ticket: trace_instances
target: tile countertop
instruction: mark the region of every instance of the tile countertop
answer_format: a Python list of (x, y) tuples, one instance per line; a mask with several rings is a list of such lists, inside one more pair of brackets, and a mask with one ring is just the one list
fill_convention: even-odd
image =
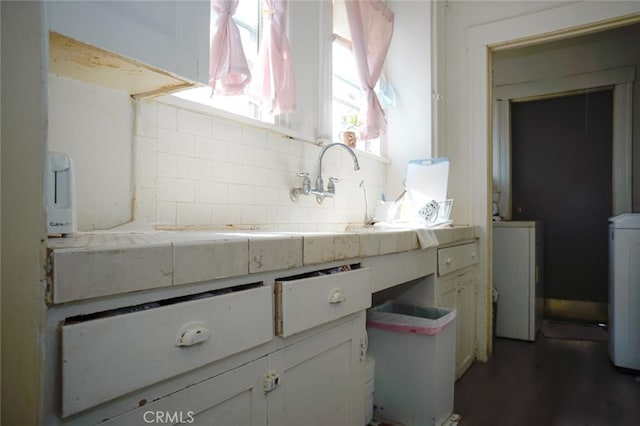
[[(76, 234), (67, 238), (48, 238), (49, 280), (52, 285), (52, 300), (55, 304), (144, 290), (299, 267), (343, 260), (396, 253), (421, 249), (417, 229), (392, 229), (363, 228), (344, 232), (311, 232), (203, 231), (99, 232)], [(439, 245), (446, 245), (475, 238), (475, 228), (470, 226), (448, 226), (429, 230), (436, 236)]]

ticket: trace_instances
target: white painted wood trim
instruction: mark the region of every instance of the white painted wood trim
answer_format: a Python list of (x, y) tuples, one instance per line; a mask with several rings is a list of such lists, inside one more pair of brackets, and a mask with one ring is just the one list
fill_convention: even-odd
[(509, 100), (496, 100), (494, 104), (494, 131), (493, 156), (493, 186), (500, 192), (498, 204), (501, 216), (506, 220), (511, 220), (510, 198), (511, 190), (511, 169), (510, 118), (510, 105)]
[(469, 47), (504, 47), (519, 44), (530, 44), (544, 39), (562, 38), (613, 26), (626, 19), (630, 22), (637, 20), (640, 13), (640, 4), (636, 2), (602, 1), (581, 1), (542, 11), (469, 28), (468, 36)]
[(332, 96), (333, 65), (332, 64), (332, 41), (331, 36), (333, 33), (333, 2), (322, 2), (320, 26), (322, 34), (319, 38), (320, 42), (319, 51), (321, 55), (321, 60), (320, 79), (318, 87), (318, 97), (320, 105), (318, 107), (318, 118), (319, 128), (316, 136), (316, 140), (325, 140), (329, 142), (333, 140), (332, 127), (332, 106), (333, 102), (325, 102), (327, 95)]
[(633, 83), (629, 82), (628, 83), (616, 85), (614, 90), (613, 145), (613, 214), (616, 215), (632, 211), (632, 132), (633, 116), (632, 112), (633, 94)]
[[(436, 54), (432, 54), (431, 59), (431, 98), (432, 108), (431, 153), (433, 158), (445, 156), (446, 150), (444, 143), (446, 140), (446, 108), (445, 99), (443, 95), (446, 90), (446, 79), (445, 58), (441, 58)], [(445, 41), (445, 15), (446, 3), (441, 1), (431, 1), (431, 52), (444, 52), (446, 48)]]
[[(478, 345), (478, 360), (488, 361), (490, 350), (489, 346), (491, 333), (491, 322), (489, 316), (491, 309), (492, 278), (489, 266), (491, 259), (491, 249), (489, 232), (491, 228), (491, 194), (492, 166), (491, 151), (488, 142), (491, 138), (490, 119), (488, 102), (490, 98), (489, 57), (486, 46), (477, 46), (468, 50), (470, 70), (470, 100), (467, 104), (469, 117), (468, 138), (472, 152), (471, 173), (469, 180), (471, 207), (470, 215), (471, 223), (478, 226), (478, 235), (479, 261), (477, 275), (478, 282), (476, 318), (476, 333)], [(468, 39), (468, 45), (474, 44)], [(467, 32), (468, 38), (473, 34)]]
[(520, 98), (534, 97), (578, 90), (589, 89), (632, 82), (635, 80), (635, 67), (631, 66), (628, 67), (584, 73), (523, 83), (519, 83), (499, 86), (494, 87), (494, 95), (497, 100), (514, 100)]

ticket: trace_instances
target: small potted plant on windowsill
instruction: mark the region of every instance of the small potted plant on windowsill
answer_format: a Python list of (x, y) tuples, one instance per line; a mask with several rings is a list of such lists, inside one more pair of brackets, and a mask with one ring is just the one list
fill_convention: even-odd
[(342, 122), (344, 130), (340, 133), (343, 143), (347, 145), (352, 148), (356, 147), (357, 136), (357, 132), (361, 124), (356, 113), (350, 113), (342, 116)]

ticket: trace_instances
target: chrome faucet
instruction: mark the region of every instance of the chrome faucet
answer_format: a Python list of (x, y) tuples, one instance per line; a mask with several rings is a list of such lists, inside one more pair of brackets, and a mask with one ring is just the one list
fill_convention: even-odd
[(329, 148), (336, 146), (340, 146), (347, 150), (352, 157), (354, 164), (354, 170), (356, 171), (360, 169), (359, 163), (355, 152), (348, 146), (342, 143), (333, 143), (324, 147), (319, 154), (317, 162), (317, 172), (315, 184), (315, 188), (311, 189), (310, 186), (309, 174), (305, 172), (298, 173), (298, 176), (303, 177), (303, 185), (299, 188), (293, 188), (290, 193), (290, 198), (295, 202), (300, 194), (308, 195), (312, 194), (316, 195), (316, 200), (318, 204), (321, 204), (325, 197), (333, 197), (335, 194), (335, 183), (339, 181), (339, 179), (333, 177), (329, 177), (329, 181), (326, 192), (325, 190), (322, 175), (322, 163), (324, 155)]

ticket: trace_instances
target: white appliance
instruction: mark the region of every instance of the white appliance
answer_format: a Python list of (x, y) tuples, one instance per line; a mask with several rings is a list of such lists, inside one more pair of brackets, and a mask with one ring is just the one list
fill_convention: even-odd
[(76, 219), (75, 188), (73, 167), (73, 163), (71, 159), (67, 154), (55, 152), (48, 152), (47, 158), (45, 164), (45, 202), (47, 217), (47, 228), (48, 234), (61, 234), (63, 237), (76, 232)]
[(640, 214), (623, 214), (609, 219), (610, 236), (609, 247), (609, 353), (614, 365), (625, 368), (640, 370)]
[(496, 336), (523, 340), (534, 341), (543, 319), (544, 313), (543, 254), (543, 228), (541, 222), (533, 221), (503, 221), (493, 223), (493, 285), (499, 293), (497, 315)]

